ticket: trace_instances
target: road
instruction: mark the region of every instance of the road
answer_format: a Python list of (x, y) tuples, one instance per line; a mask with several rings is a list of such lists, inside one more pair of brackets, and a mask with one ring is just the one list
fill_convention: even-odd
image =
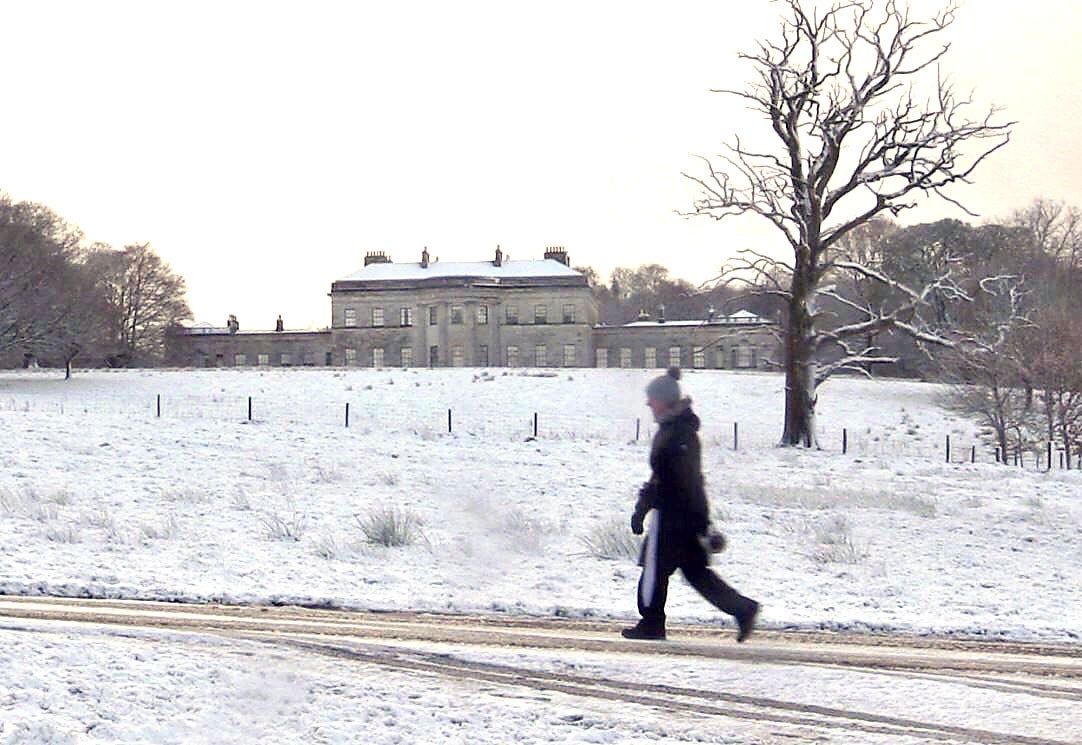
[[(1082, 741), (1082, 714), (1053, 730), (1025, 726), (1024, 715), (1004, 723), (996, 708), (1005, 700), (1082, 712), (1082, 646), (969, 641), (903, 636), (761, 631), (746, 645), (732, 643), (732, 630), (674, 626), (667, 642), (629, 642), (619, 637), (617, 623), (604, 621), (402, 613), (350, 612), (290, 607), (242, 607), (143, 602), (0, 596), (0, 618), (12, 622), (85, 624), (103, 628), (185, 631), (237, 638), (305, 654), (325, 656), (403, 673), (475, 682), (499, 688), (553, 692), (584, 700), (616, 702), (670, 714), (776, 724), (798, 741), (835, 738), (842, 731), (856, 743), (873, 736), (909, 742), (984, 743), (991, 745), (1065, 745)], [(928, 702), (913, 700), (910, 711), (885, 713), (873, 705), (830, 705), (777, 695), (757, 695), (607, 675), (576, 674), (574, 666), (553, 670), (506, 654), (508, 650), (564, 656), (592, 654), (645, 663), (663, 659), (705, 665), (733, 663), (790, 670), (825, 668), (846, 673), (882, 676), (884, 687), (917, 681), (947, 685), (966, 692), (966, 701), (980, 700), (986, 693), (990, 708), (956, 724), (928, 714)], [(503, 657), (482, 651), (500, 650)]]

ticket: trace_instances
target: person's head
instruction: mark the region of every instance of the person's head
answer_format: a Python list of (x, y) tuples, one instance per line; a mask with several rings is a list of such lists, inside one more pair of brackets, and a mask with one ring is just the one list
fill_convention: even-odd
[(672, 412), (682, 397), (679, 382), (681, 371), (679, 367), (671, 367), (665, 374), (655, 378), (646, 386), (647, 402), (656, 420), (660, 422)]

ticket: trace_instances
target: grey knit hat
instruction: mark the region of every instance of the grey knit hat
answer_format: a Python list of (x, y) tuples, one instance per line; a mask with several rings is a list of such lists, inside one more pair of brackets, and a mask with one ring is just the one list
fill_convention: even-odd
[(675, 366), (668, 369), (666, 374), (656, 377), (647, 385), (646, 390), (647, 397), (671, 406), (678, 402), (681, 398), (681, 390), (678, 382), (681, 376), (681, 369)]

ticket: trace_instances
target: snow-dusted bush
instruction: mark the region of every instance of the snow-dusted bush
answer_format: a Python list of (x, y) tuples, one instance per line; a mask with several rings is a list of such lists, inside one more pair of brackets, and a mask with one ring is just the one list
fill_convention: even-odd
[(78, 530), (75, 526), (68, 524), (64, 524), (52, 523), (46, 527), (44, 533), (45, 537), (48, 541), (56, 543), (73, 544), (81, 542), (81, 536)]
[(496, 528), (504, 537), (510, 540), (515, 548), (526, 551), (537, 552), (541, 550), (546, 536), (554, 530), (548, 522), (529, 517), (522, 509), (514, 508), (503, 515)]
[(595, 527), (588, 535), (583, 537), (581, 541), (589, 555), (602, 559), (638, 561), (642, 539), (630, 532), (629, 527), (625, 521), (615, 519)]
[(867, 558), (867, 552), (854, 541), (848, 521), (844, 516), (836, 515), (811, 526), (811, 531), (814, 544), (809, 553), (809, 557), (818, 564), (832, 563), (857, 564)]
[(357, 517), (357, 522), (367, 542), (386, 547), (398, 547), (412, 545), (420, 536), (422, 523), (418, 516), (413, 512), (392, 507), (374, 509), (366, 515)]
[(175, 538), (178, 531), (178, 524), (175, 516), (171, 515), (160, 524), (146, 523), (142, 523), (139, 528), (143, 538), (150, 540), (166, 540)]
[(330, 533), (325, 533), (319, 537), (316, 542), (314, 548), (316, 555), (323, 559), (332, 560), (339, 560), (345, 558), (349, 552), (348, 548), (342, 545), (334, 535)]
[(287, 540), (300, 541), (307, 526), (307, 515), (298, 511), (296, 507), (291, 504), (283, 515), (270, 511), (264, 511), (260, 517), (261, 522), (268, 537), (277, 540)]

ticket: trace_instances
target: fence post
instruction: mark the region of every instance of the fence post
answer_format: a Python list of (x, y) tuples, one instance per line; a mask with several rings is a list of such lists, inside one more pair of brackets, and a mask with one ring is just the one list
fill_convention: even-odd
[(350, 411), (350, 406), (349, 402), (346, 402), (345, 407), (345, 427), (348, 428), (350, 419), (349, 415)]
[(1047, 463), (1048, 467), (1047, 470), (1051, 471), (1053, 467), (1052, 460), (1053, 443), (1050, 440), (1047, 444)]
[(1065, 457), (1065, 453), (1064, 451), (1060, 451), (1059, 456), (1060, 456), (1059, 461), (1060, 459), (1060, 470), (1064, 470)]
[(641, 418), (636, 418), (636, 434), (635, 439), (637, 443), (640, 439), (641, 427)]
[(971, 463), (975, 463), (975, 460), (976, 448), (974, 444), (972, 447), (971, 445)]
[(538, 414), (536, 411), (533, 416), (533, 437), (536, 438), (538, 437)]
[(842, 448), (843, 455), (847, 454), (847, 429), (843, 427)]
[(949, 433), (946, 437), (946, 462), (949, 463), (951, 462), (951, 449), (950, 436)]
[(156, 401), (156, 414), (159, 419), (161, 416), (161, 398), (160, 394), (157, 394)]
[(453, 429), (452, 418), (452, 410), (449, 408), (447, 412), (447, 420), (448, 434), (452, 433)]
[(1001, 462), (1000, 449), (1001, 448), (997, 447), (995, 449), (995, 461), (997, 464)]
[(248, 398), (248, 421), (251, 422), (252, 420), (252, 398), (250, 395)]
[(738, 422), (734, 422), (733, 427), (733, 441), (734, 443), (733, 447), (734, 451), (738, 450), (739, 441), (738, 428)]

